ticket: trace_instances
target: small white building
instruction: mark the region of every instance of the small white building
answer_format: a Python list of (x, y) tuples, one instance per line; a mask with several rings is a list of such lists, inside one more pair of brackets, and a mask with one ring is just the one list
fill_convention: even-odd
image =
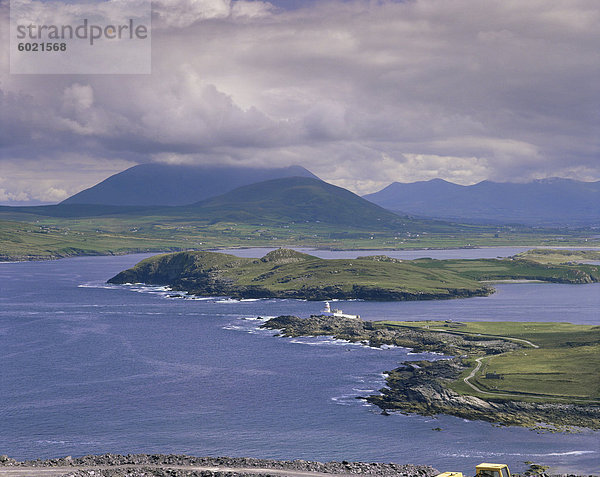
[(360, 319), (360, 315), (357, 315), (345, 314), (339, 309), (335, 309), (331, 310), (330, 303), (326, 300), (324, 309), (321, 312), (322, 315), (343, 318), (349, 318)]

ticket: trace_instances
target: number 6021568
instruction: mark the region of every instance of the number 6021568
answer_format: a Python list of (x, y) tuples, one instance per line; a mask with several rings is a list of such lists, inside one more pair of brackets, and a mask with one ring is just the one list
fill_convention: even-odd
[(26, 43), (18, 43), (18, 51), (35, 52), (41, 51), (42, 52), (53, 52), (66, 51), (67, 47), (66, 43), (62, 43), (44, 42), (40, 43), (34, 42), (32, 43), (28, 42)]

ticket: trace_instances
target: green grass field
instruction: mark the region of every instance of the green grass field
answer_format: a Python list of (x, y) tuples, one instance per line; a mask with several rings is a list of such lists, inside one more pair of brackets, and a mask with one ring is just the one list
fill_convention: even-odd
[[(462, 335), (473, 339), (490, 338), (502, 338), (512, 340), (524, 348), (497, 355), (480, 355), (467, 357), (471, 365), (450, 387), (459, 393), (473, 395), (486, 399), (495, 398), (503, 400), (512, 399), (533, 401), (600, 402), (600, 326), (576, 325), (570, 323), (532, 322), (448, 322), (432, 321), (394, 322), (376, 322), (381, 325), (422, 329)], [(477, 356), (482, 358), (483, 365), (470, 381), (485, 393), (478, 393), (463, 381), (475, 367)]]
[(379, 257), (364, 257), (353, 259), (324, 259), (286, 249), (277, 249), (261, 259), (241, 258), (226, 254), (210, 252), (189, 252), (161, 255), (143, 260), (133, 268), (121, 274), (120, 282), (166, 283), (190, 291), (200, 292), (207, 286), (207, 280), (215, 286), (218, 282), (218, 290), (211, 288), (206, 293), (249, 293), (249, 289), (264, 295), (310, 297), (318, 290), (319, 296), (333, 293), (329, 298), (348, 297), (367, 297), (369, 293), (379, 296), (386, 296), (390, 299), (446, 298), (487, 294), (489, 290), (476, 281), (448, 270), (429, 270), (424, 267), (413, 265), (411, 261), (390, 260)]
[(474, 280), (483, 281), (522, 279), (549, 281), (558, 281), (562, 280), (575, 282), (585, 280), (582, 274), (592, 275), (594, 281), (600, 278), (600, 267), (596, 265), (578, 264), (572, 267), (565, 264), (551, 264), (530, 260), (508, 258), (500, 260), (496, 259), (458, 260), (431, 260), (421, 259), (412, 261), (415, 265), (422, 266), (428, 269), (435, 269), (452, 271)]
[(567, 235), (507, 229), (497, 236), (494, 232), (476, 227), (445, 233), (425, 233), (373, 231), (334, 227), (326, 224), (301, 224), (261, 225), (221, 222), (211, 224), (199, 222), (189, 218), (177, 218), (155, 216), (56, 217), (20, 215), (16, 221), (13, 212), (9, 220), (3, 220), (0, 213), (0, 259), (8, 260), (33, 258), (48, 259), (68, 256), (157, 251), (188, 250), (240, 247), (312, 247), (339, 250), (411, 250), (409, 249), (514, 246), (589, 246), (585, 233), (572, 233)]
[[(118, 283), (137, 282), (172, 285), (177, 288), (202, 294), (228, 293), (240, 293), (246, 297), (271, 296), (317, 299), (354, 298), (377, 300), (437, 299), (487, 295), (494, 291), (478, 281), (481, 267), (486, 267), (484, 275), (489, 277), (492, 268), (494, 276), (502, 275), (518, 278), (537, 278), (548, 281), (566, 283), (583, 283), (600, 281), (600, 267), (584, 265), (560, 265), (549, 267), (535, 262), (506, 259), (478, 260), (398, 260), (379, 255), (347, 259), (324, 259), (287, 249), (277, 249), (261, 259), (241, 258), (226, 254), (210, 252), (185, 252), (148, 258), (122, 274), (118, 279)], [(318, 289), (318, 297), (314, 294)]]
[(575, 262), (577, 263), (596, 262), (600, 261), (600, 251), (590, 250), (572, 250), (550, 249), (534, 249), (517, 254), (516, 257), (529, 260), (533, 260), (542, 263), (556, 264), (571, 263)]
[[(528, 349), (488, 358), (482, 368), (473, 381), (478, 387), (487, 391), (502, 393), (523, 393), (553, 397), (600, 400), (600, 347), (596, 345), (570, 348)], [(487, 373), (501, 375), (503, 379), (485, 379)]]

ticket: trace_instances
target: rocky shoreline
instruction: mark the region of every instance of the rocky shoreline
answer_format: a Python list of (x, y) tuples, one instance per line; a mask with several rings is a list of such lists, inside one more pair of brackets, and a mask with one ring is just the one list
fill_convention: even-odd
[(480, 420), (505, 425), (527, 427), (534, 429), (553, 429), (562, 430), (574, 427), (600, 429), (600, 406), (553, 403), (540, 403), (506, 400), (484, 400), (474, 396), (461, 395), (448, 388), (446, 384), (457, 379), (466, 367), (458, 357), (450, 360), (405, 362), (400, 367), (388, 372), (386, 382), (388, 387), (380, 390), (381, 394), (365, 397), (366, 401), (378, 406), (386, 413), (390, 411), (397, 411), (427, 415), (446, 414), (471, 420)]
[(389, 345), (409, 348), (416, 352), (435, 352), (450, 355), (461, 355), (477, 352), (491, 354), (497, 354), (517, 349), (521, 346), (511, 341), (487, 337), (481, 337), (475, 340), (466, 338), (456, 334), (433, 332), (416, 329), (400, 328), (393, 328), (377, 323), (350, 318), (336, 317), (321, 315), (313, 315), (309, 318), (302, 318), (290, 315), (283, 315), (268, 320), (261, 327), (279, 330), (281, 336), (292, 337), (325, 335), (352, 342), (360, 342), (373, 347), (379, 347), (383, 345)]
[(563, 430), (573, 426), (600, 430), (600, 406), (592, 405), (524, 401), (492, 398), (484, 400), (475, 396), (458, 394), (449, 387), (469, 366), (467, 361), (470, 357), (497, 354), (519, 349), (521, 345), (509, 340), (483, 336), (476, 338), (448, 333), (393, 327), (382, 324), (352, 319), (315, 315), (307, 318), (285, 315), (267, 320), (262, 327), (279, 330), (281, 336), (292, 337), (326, 335), (352, 342), (360, 342), (370, 346), (394, 345), (409, 348), (416, 352), (435, 352), (448, 355), (449, 359), (433, 361), (405, 362), (399, 367), (387, 372), (386, 388), (381, 389), (379, 395), (364, 396), (365, 400), (381, 408), (383, 414), (393, 411), (426, 415), (446, 414), (471, 420), (482, 420), (508, 426), (519, 426), (537, 429)]
[[(172, 290), (199, 296), (226, 296), (236, 299), (274, 298), (285, 299), (302, 299), (314, 301), (359, 299), (363, 300), (396, 301), (437, 300), (486, 296), (495, 292), (494, 288), (448, 270), (441, 273), (384, 256), (364, 256), (353, 259), (323, 259), (289, 249), (278, 249), (268, 253), (260, 259), (253, 259), (212, 252), (186, 252), (156, 256), (142, 261), (132, 268), (123, 271), (107, 281), (112, 284), (141, 283), (152, 285), (169, 286)], [(406, 279), (410, 275), (420, 282), (421, 286), (414, 286)], [(388, 276), (385, 282), (373, 281), (372, 276)]]
[[(318, 477), (329, 474), (335, 476), (410, 477), (432, 477), (438, 474), (438, 470), (428, 465), (419, 465), (390, 463), (337, 461), (323, 462), (300, 460), (281, 460), (250, 458), (216, 457), (199, 457), (175, 454), (105, 454), (101, 455), (88, 455), (76, 458), (69, 456), (55, 459), (18, 461), (5, 455), (0, 455), (0, 475), (25, 475), (18, 472), (20, 468), (30, 476), (45, 475), (60, 475), (47, 472), (55, 469), (65, 477), (281, 477), (285, 476), (306, 477), (311, 473)], [(529, 463), (531, 467), (522, 474), (511, 473), (516, 477), (585, 477), (575, 474), (546, 474), (546, 466)], [(9, 470), (9, 474), (4, 474), (3, 469)]]
[[(333, 474), (346, 474), (367, 475), (381, 477), (431, 477), (439, 473), (435, 468), (425, 465), (403, 465), (391, 463), (340, 462), (334, 461), (324, 463), (304, 460), (280, 460), (249, 458), (215, 457), (197, 457), (185, 455), (141, 454), (131, 454), (125, 455), (106, 454), (102, 455), (89, 455), (77, 458), (67, 457), (58, 459), (17, 461), (6, 456), (0, 456), (0, 466), (25, 467), (87, 467), (103, 467), (90, 474), (88, 470), (76, 471), (67, 475), (91, 477), (89, 475), (112, 477), (126, 475), (133, 476), (125, 467), (129, 466), (137, 468), (137, 472), (143, 472), (147, 476), (168, 476), (172, 477), (201, 475), (205, 477), (228, 475), (245, 476), (270, 475), (267, 470), (264, 474), (255, 473), (212, 471), (191, 471), (179, 469), (162, 469), (156, 467), (183, 466), (237, 468), (246, 468), (284, 470)], [(118, 465), (120, 469), (109, 469)]]

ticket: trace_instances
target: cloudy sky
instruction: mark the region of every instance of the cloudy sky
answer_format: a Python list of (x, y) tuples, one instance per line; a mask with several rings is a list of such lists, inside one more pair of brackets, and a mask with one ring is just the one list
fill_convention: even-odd
[(153, 2), (152, 75), (18, 75), (9, 73), (8, 32), (9, 0), (0, 0), (2, 55), (0, 59), (0, 204), (56, 202), (126, 168), (143, 162), (220, 163), (272, 166), (300, 164), (324, 179), (362, 194), (375, 191), (394, 181), (409, 182), (440, 177), (463, 185), (485, 180), (518, 181), (557, 176), (590, 181), (600, 179), (600, 2), (596, 0), (354, 0), (271, 0), (157, 0)]

